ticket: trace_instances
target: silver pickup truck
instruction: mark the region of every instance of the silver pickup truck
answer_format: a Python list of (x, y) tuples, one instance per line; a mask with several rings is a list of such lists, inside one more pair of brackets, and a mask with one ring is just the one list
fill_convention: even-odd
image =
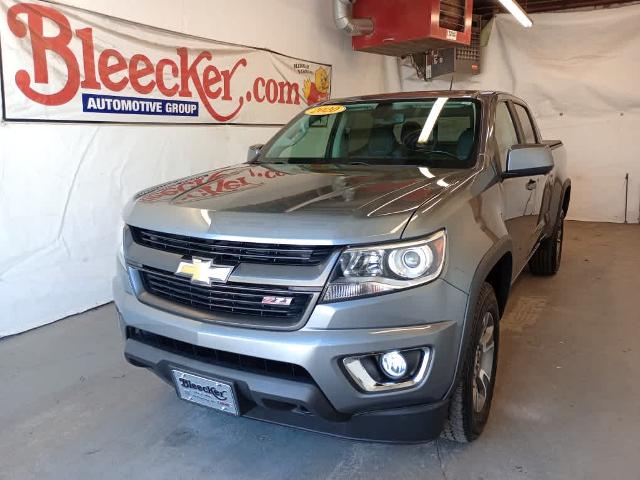
[(347, 437), (383, 441), (420, 442), (440, 436), (463, 442), (473, 441), (481, 433), (489, 415), (496, 374), (500, 322), (513, 282), (527, 265), (533, 274), (552, 275), (558, 270), (562, 253), (563, 223), (570, 201), (570, 182), (566, 175), (564, 149), (559, 141), (543, 141), (525, 102), (500, 92), (436, 91), (357, 97), (326, 102), (303, 111), (264, 145), (251, 146), (247, 162), (156, 186), (137, 194), (125, 208), (123, 242), (114, 283), (114, 297), (125, 342), (125, 358), (132, 364), (150, 369), (175, 387), (180, 398), (231, 414)]

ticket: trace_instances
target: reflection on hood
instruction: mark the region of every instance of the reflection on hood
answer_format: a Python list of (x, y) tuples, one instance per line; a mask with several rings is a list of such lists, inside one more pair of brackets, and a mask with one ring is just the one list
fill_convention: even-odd
[(300, 165), (282, 164), (245, 165), (237, 166), (203, 173), (165, 184), (140, 193), (137, 200), (142, 203), (156, 203), (161, 202), (217, 211), (221, 210), (232, 211), (242, 210), (261, 211), (270, 213), (307, 211), (324, 212), (349, 211), (364, 216), (381, 215), (411, 211), (445, 188), (457, 183), (468, 175), (469, 171), (432, 169), (404, 166), (369, 166), (330, 164)]

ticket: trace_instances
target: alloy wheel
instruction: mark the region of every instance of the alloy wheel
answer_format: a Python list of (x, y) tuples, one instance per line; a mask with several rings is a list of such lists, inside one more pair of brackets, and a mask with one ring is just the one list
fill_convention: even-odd
[(474, 369), (473, 392), (473, 401), (474, 411), (478, 413), (482, 411), (487, 401), (491, 386), (494, 362), (495, 360), (495, 344), (494, 337), (495, 321), (492, 312), (486, 312), (483, 317), (482, 324), (482, 331), (476, 348)]

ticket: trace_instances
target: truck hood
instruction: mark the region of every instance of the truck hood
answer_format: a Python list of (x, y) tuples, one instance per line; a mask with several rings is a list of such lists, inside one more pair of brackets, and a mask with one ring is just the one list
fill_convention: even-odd
[(164, 232), (230, 240), (298, 244), (332, 244), (339, 245), (399, 239), (409, 219), (419, 206), (437, 199), (470, 176), (472, 170), (451, 170), (406, 166), (343, 165), (335, 164), (310, 165), (272, 164), (245, 164), (207, 172), (157, 186), (139, 193), (125, 209), (125, 221), (130, 225)]

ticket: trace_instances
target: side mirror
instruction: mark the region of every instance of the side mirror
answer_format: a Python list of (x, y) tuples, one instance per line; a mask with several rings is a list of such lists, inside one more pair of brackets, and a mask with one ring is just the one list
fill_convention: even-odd
[(504, 178), (509, 178), (547, 174), (554, 166), (553, 156), (550, 148), (546, 145), (533, 144), (531, 145), (514, 145), (509, 151), (507, 156), (506, 169), (501, 176)]
[(247, 163), (250, 163), (256, 160), (259, 156), (264, 145), (262, 144), (254, 144), (256, 145), (251, 145), (248, 150), (247, 157)]

